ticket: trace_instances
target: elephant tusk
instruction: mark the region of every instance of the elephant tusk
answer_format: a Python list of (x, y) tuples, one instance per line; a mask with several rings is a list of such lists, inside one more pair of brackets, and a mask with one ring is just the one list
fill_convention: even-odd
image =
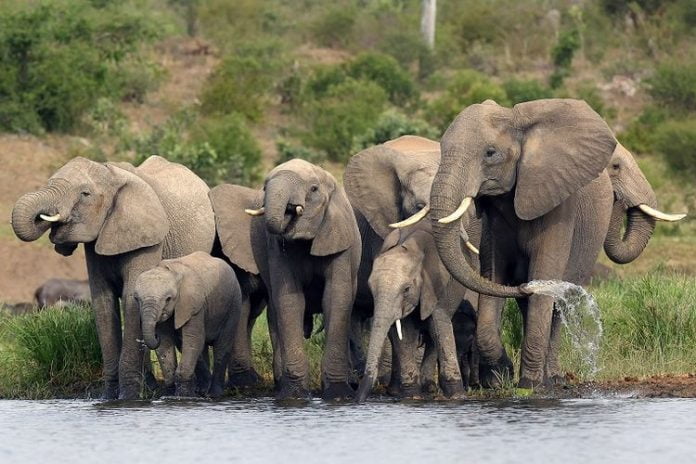
[(664, 213), (656, 209), (652, 208), (645, 204), (637, 205), (641, 211), (646, 214), (658, 220), (670, 222), (675, 222), (680, 220), (687, 216), (685, 213), (675, 214), (670, 214)]
[(397, 319), (395, 322), (397, 333), (399, 340), (403, 340), (403, 336), (402, 331), (400, 319)]
[(395, 223), (389, 224), (389, 227), (394, 228), (401, 228), (412, 225), (417, 223), (421, 220), (428, 214), (430, 210), (430, 206), (426, 206), (413, 215), (401, 221)]
[(304, 208), (300, 205), (298, 205), (295, 209), (297, 216), (302, 216), (304, 211)]
[(57, 222), (59, 221), (61, 217), (60, 214), (57, 214), (53, 216), (48, 216), (44, 214), (40, 214), (39, 217), (43, 220), (49, 222)]
[(264, 214), (265, 213), (265, 209), (266, 208), (262, 207), (258, 209), (244, 209), (245, 213), (251, 216), (260, 216)]
[(474, 246), (471, 242), (467, 241), (466, 240), (466, 245), (469, 250), (478, 255), (480, 254), (479, 251), (479, 249)]
[(465, 197), (459, 206), (454, 212), (449, 215), (438, 220), (439, 223), (446, 224), (453, 222), (457, 220), (463, 216), (469, 207), (472, 201), (472, 197)]

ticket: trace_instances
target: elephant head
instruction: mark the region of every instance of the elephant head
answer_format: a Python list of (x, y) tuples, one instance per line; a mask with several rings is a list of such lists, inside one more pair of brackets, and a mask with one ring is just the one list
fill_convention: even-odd
[(369, 284), (375, 303), (364, 377), (361, 381), (358, 393), (358, 401), (364, 401), (372, 389), (377, 378), (378, 362), (390, 328), (396, 324), (397, 335), (401, 338), (401, 329), (400, 320), (410, 315), (417, 307), (421, 321), (428, 318), (434, 310), (438, 300), (442, 295), (450, 278), (446, 270), (439, 259), (431, 232), (423, 226), (418, 225), (411, 229), (397, 230), (389, 234), (385, 240), (380, 254), (375, 260), (369, 280)]
[(394, 140), (364, 150), (352, 157), (345, 168), (344, 185), (351, 204), (363, 214), (374, 231), (384, 239), (392, 230), (389, 226), (419, 213), (421, 218), (427, 213), (430, 197), (430, 189), (440, 161), (440, 144), (425, 138), (414, 136), (403, 136)]
[[(677, 221), (683, 218), (685, 214), (667, 214), (657, 210), (656, 196), (632, 155), (620, 144), (618, 143), (607, 168), (612, 183), (615, 199), (610, 225), (604, 245), (605, 252), (612, 261), (621, 264), (629, 263), (637, 258), (644, 249), (654, 230), (656, 220), (671, 221)], [(625, 233), (621, 233), (625, 218), (626, 225)]]
[(69, 162), (56, 172), (40, 190), (26, 194), (17, 201), (12, 212), (12, 225), (15, 233), (22, 241), (34, 241), (50, 229), (49, 237), (58, 252), (65, 255), (71, 254), (79, 243), (95, 242), (95, 251), (101, 255), (114, 255), (161, 243), (169, 231), (169, 223), (164, 209), (153, 188), (129, 169), (110, 163), (102, 164), (78, 157)]
[(267, 232), (292, 241), (303, 240), (312, 242), (311, 254), (315, 256), (325, 256), (341, 252), (353, 245), (353, 232), (346, 225), (354, 221), (352, 209), (344, 192), (330, 173), (304, 160), (294, 159), (276, 167), (265, 178), (263, 208), (246, 211), (251, 215), (264, 215)]
[(616, 141), (606, 122), (583, 101), (563, 99), (550, 99), (520, 103), (511, 109), (502, 107), (491, 101), (469, 106), (459, 114), (444, 134), (441, 142), (442, 158), (431, 192), (431, 213), (436, 244), (442, 261), (455, 278), (473, 291), (497, 297), (523, 297), (529, 295), (525, 286), (511, 287), (494, 283), (480, 276), (466, 261), (460, 247), (458, 219), (464, 215), (473, 200), (496, 196), (509, 196), (518, 219), (529, 221), (545, 215), (582, 187), (600, 175), (607, 165), (616, 145)]
[(201, 310), (201, 302), (205, 299), (201, 296), (205, 283), (184, 265), (178, 265), (168, 264), (168, 261), (163, 261), (159, 266), (144, 272), (139, 275), (136, 281), (134, 296), (140, 310), (143, 338), (146, 345), (151, 349), (159, 348), (160, 341), (156, 333), (156, 325), (168, 320), (174, 315), (174, 329), (179, 329)]

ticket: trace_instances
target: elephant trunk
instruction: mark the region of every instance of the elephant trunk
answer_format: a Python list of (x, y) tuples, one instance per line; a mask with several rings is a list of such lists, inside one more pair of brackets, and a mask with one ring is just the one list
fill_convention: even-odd
[(372, 322), (365, 372), (362, 379), (361, 379), (357, 395), (357, 402), (363, 403), (369, 395), (376, 382), (378, 375), (378, 366), (380, 357), (390, 328), (394, 321), (392, 317), (378, 316), (380, 305), (390, 304), (384, 301), (380, 301), (375, 306), (375, 316)]
[(48, 230), (54, 222), (43, 219), (41, 216), (55, 217), (58, 212), (58, 200), (61, 194), (58, 189), (52, 186), (48, 186), (36, 192), (27, 193), (16, 202), (12, 211), (12, 225), (14, 232), (19, 239), (27, 242), (36, 240), (40, 237)]
[[(461, 247), (460, 236), (460, 220), (455, 220), (448, 223), (440, 223), (438, 219), (451, 217), (453, 212), (458, 211), (464, 203), (465, 198), (475, 196), (477, 192), (465, 192), (463, 187), (469, 185), (480, 185), (477, 181), (472, 182), (457, 178), (457, 173), (467, 172), (460, 158), (456, 154), (444, 152), (442, 162), (433, 183), (430, 202), (434, 237), (439, 255), (449, 272), (464, 286), (476, 292), (496, 297), (524, 297), (528, 295), (519, 288), (501, 285), (484, 278), (468, 263)], [(464, 211), (459, 211), (460, 215), (464, 215)]]
[(264, 202), (266, 226), (269, 232), (275, 234), (282, 234), (285, 230), (292, 217), (288, 212), (288, 206), (293, 189), (297, 188), (293, 183), (291, 179), (285, 178), (274, 178), (267, 183)]
[(154, 303), (144, 303), (141, 313), (141, 319), (143, 339), (148, 348), (153, 350), (158, 348), (160, 344), (160, 340), (156, 333), (157, 318), (157, 311)]
[[(642, 212), (638, 207), (632, 207), (625, 210), (620, 202), (615, 202), (607, 235), (604, 244), (604, 248), (607, 255), (611, 260), (617, 263), (622, 264), (630, 263), (638, 257), (646, 246), (655, 228), (656, 223), (655, 219)], [(621, 231), (625, 217), (627, 217), (626, 228), (622, 236)]]

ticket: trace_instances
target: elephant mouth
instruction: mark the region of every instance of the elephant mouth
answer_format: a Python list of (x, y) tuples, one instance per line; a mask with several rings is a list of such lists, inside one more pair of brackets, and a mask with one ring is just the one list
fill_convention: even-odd
[(491, 196), (501, 195), (507, 192), (502, 187), (496, 179), (486, 179), (481, 185), (479, 192), (479, 197), (484, 195)]

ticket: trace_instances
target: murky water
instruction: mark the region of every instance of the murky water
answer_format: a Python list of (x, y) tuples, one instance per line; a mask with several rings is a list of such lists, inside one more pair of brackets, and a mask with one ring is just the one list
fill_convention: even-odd
[(27, 462), (89, 462), (112, 463), (137, 462), (204, 462), (363, 463), (484, 462), (491, 464), (512, 462), (617, 463), (692, 462), (696, 453), (696, 400), (647, 400), (598, 398), (578, 400), (471, 401), (456, 403), (406, 403), (374, 402), (363, 405), (330, 405), (317, 400), (301, 406), (282, 406), (269, 399), (215, 402), (169, 402), (165, 401), (103, 404), (87, 401), (0, 401), (0, 463)]
[(592, 295), (580, 286), (568, 282), (548, 280), (536, 280), (528, 283), (527, 287), (535, 293), (552, 296), (555, 302), (555, 308), (559, 313), (573, 347), (583, 362), (582, 371), (578, 373), (584, 378), (591, 378), (599, 371), (598, 356), (603, 333), (603, 328), (600, 317), (600, 308)]

